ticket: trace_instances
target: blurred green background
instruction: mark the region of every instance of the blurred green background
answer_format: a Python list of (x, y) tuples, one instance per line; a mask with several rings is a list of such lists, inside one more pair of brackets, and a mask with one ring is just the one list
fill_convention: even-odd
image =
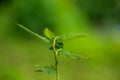
[(25, 26), (33, 31), (39, 33), (37, 34), (43, 35), (43, 31), (45, 27), (49, 28), (58, 35), (66, 34), (72, 32), (76, 32), (87, 35), (87, 37), (79, 37), (65, 41), (64, 40), (65, 49), (73, 53), (83, 55), (89, 57), (89, 59), (83, 59), (79, 61), (75, 61), (71, 59), (67, 59), (63, 58), (60, 59), (59, 67), (60, 75), (60, 80), (120, 80), (120, 20), (120, 0), (0, 0), (0, 80), (55, 80), (55, 75), (48, 75), (44, 73), (34, 73), (35, 65), (41, 65), (54, 64), (54, 61), (52, 53), (49, 49), (47, 44), (26, 32), (14, 24), (19, 23)]

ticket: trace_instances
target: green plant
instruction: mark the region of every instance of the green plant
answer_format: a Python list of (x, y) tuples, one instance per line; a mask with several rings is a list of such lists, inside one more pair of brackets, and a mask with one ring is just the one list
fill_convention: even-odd
[(56, 76), (56, 80), (59, 80), (59, 73), (58, 68), (59, 58), (58, 60), (59, 56), (63, 56), (67, 58), (70, 57), (70, 58), (79, 59), (85, 57), (83, 56), (78, 55), (74, 54), (71, 54), (71, 53), (64, 50), (63, 47), (64, 49), (63, 40), (64, 40), (77, 36), (83, 37), (86, 35), (82, 35), (77, 33), (71, 33), (66, 35), (58, 36), (57, 36), (47, 28), (45, 28), (44, 33), (45, 37), (41, 36), (34, 32), (33, 32), (27, 28), (20, 24), (17, 24), (17, 25), (28, 32), (37, 37), (41, 39), (47, 43), (49, 44), (49, 49), (53, 51), (54, 57), (55, 62), (54, 65), (41, 66), (36, 70), (34, 71), (37, 72), (45, 72), (49, 74), (55, 74)]

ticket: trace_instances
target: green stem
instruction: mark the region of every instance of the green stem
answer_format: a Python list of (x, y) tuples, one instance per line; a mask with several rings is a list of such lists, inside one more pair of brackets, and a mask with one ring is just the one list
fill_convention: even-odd
[(59, 80), (59, 76), (58, 67), (58, 57), (57, 59), (58, 52), (55, 47), (56, 43), (56, 38), (53, 39), (53, 44), (52, 44), (54, 55), (55, 63), (56, 75), (56, 80)]
[[(58, 59), (57, 59), (57, 55), (55, 56), (56, 80), (59, 80), (59, 73), (58, 73)], [(57, 54), (57, 53), (56, 53)]]
[(24, 30), (28, 32), (34, 36), (38, 38), (43, 40), (44, 41), (48, 43), (51, 41), (46, 38), (42, 36), (41, 36), (38, 34), (34, 32), (20, 24), (15, 24), (17, 25)]

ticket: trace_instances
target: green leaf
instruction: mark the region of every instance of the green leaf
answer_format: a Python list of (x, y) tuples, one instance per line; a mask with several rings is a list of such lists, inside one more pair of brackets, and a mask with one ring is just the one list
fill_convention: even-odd
[(34, 71), (37, 72), (44, 72), (50, 74), (55, 74), (56, 72), (56, 70), (54, 66), (53, 65), (47, 66), (49, 65), (45, 66), (41, 66), (36, 70)]
[(50, 43), (50, 40), (45, 37), (41, 36), (38, 34), (34, 32), (20, 24), (15, 24), (17, 25), (24, 30), (37, 37), (40, 39), (41, 39), (46, 42), (49, 43)]
[(69, 39), (73, 37), (85, 37), (87, 35), (83, 35), (79, 33), (70, 33), (65, 35), (59, 36), (57, 36), (63, 40)]
[(56, 44), (55, 45), (56, 49), (63, 49), (63, 45), (64, 47), (62, 39), (56, 37)]
[(47, 28), (45, 28), (44, 31), (44, 35), (51, 40), (55, 37), (55, 34)]
[(69, 52), (64, 50), (60, 50), (59, 52), (59, 56), (60, 55), (66, 58), (71, 58), (79, 60), (82, 58), (87, 58), (85, 56), (77, 55), (78, 54), (73, 54)]

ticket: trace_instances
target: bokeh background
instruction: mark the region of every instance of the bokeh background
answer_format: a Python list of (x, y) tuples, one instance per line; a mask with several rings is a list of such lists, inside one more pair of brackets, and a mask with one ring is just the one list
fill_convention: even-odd
[(55, 80), (55, 75), (49, 75), (45, 73), (38, 73), (34, 72), (35, 68), (35, 65), (41, 65), (54, 64), (54, 61), (52, 53), (49, 49), (47, 44), (43, 41), (31, 35), (20, 28), (15, 23), (19, 23), (25, 26), (31, 30), (43, 36), (43, 31), (45, 27), (49, 28), (58, 35), (66, 34), (72, 32), (76, 32), (87, 35), (87, 37), (78, 37), (68, 40), (64, 41), (64, 48), (72, 53), (82, 55), (89, 57), (89, 59), (82, 59), (79, 61), (70, 59), (60, 58), (59, 68), (60, 74), (60, 80), (120, 80), (120, 20), (120, 0), (0, 0), (0, 80)]

